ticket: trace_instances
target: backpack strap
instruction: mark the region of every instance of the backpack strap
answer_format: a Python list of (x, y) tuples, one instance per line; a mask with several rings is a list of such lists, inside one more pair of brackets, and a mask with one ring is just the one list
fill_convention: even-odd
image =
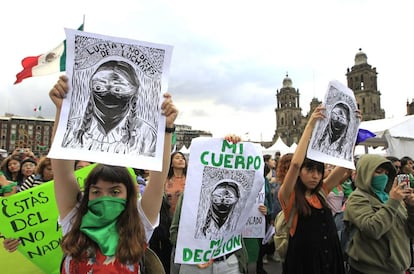
[[(164, 267), (161, 261), (155, 252), (149, 247), (147, 247), (145, 251), (145, 253), (140, 263), (140, 273), (149, 274), (166, 274)], [(142, 270), (141, 268), (142, 265)]]
[(142, 274), (146, 274), (145, 263), (144, 264), (145, 258), (145, 253), (140, 260), (139, 263), (139, 273)]
[(327, 198), (325, 193), (323, 189), (321, 189), (323, 188), (319, 189), (318, 194), (326, 201)]

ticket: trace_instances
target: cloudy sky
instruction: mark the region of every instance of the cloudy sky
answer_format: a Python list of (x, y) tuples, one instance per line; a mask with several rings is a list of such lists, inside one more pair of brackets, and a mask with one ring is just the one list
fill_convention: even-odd
[(168, 85), (168, 89), (180, 111), (177, 123), (189, 125), (194, 129), (210, 131), (214, 137), (221, 137), (228, 133), (236, 133), (247, 139), (258, 141), (271, 141), (276, 127), (275, 113), (276, 91), (282, 87), (282, 82), (287, 72), (301, 95), (300, 102), (304, 115), (309, 111), (310, 100), (315, 97), (322, 101), (330, 80), (337, 80), (346, 84), (346, 70), (354, 65), (354, 57), (360, 47), (368, 55), (368, 63), (377, 68), (379, 89), (382, 94), (381, 107), (386, 111), (386, 117), (399, 117), (406, 114), (406, 102), (414, 99), (414, 90), (411, 84), (414, 53), (412, 3), (408, 0), (383, 1), (379, 0), (259, 0), (255, 1), (215, 0), (204, 1), (190, 0), (140, 0), (96, 1), (25, 0), (8, 2), (8, 9), (3, 9), (0, 17), (2, 42), (1, 49), (2, 61), (0, 83), (0, 115), (9, 112), (22, 116), (39, 115), (32, 110), (37, 106), (42, 106), (41, 116), (53, 118), (54, 108), (48, 97), (48, 92), (60, 74), (26, 79), (21, 83), (14, 86), (15, 76), (22, 68), (20, 62), (24, 57), (42, 54), (52, 49), (65, 39), (64, 28), (77, 28), (85, 17), (85, 31), (111, 36), (171, 45), (173, 49)]

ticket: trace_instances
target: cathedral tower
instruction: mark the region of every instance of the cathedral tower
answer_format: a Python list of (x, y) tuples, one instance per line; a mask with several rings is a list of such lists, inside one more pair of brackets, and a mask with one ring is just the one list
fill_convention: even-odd
[(359, 51), (355, 56), (355, 63), (350, 70), (348, 67), (346, 75), (347, 79), (348, 87), (354, 91), (355, 96), (358, 106), (362, 113), (364, 121), (382, 119), (385, 117), (385, 111), (381, 109), (380, 98), (381, 94), (378, 89), (377, 84), (377, 74), (376, 67), (372, 68), (372, 66), (367, 63), (367, 56), (360, 48)]
[(298, 143), (303, 130), (302, 119), (303, 121), (302, 110), (299, 103), (300, 97), (299, 90), (294, 88), (292, 85), (292, 81), (287, 74), (283, 81), (283, 86), (280, 90), (277, 90), (276, 94), (277, 106), (275, 110), (276, 114), (276, 129), (275, 134), (273, 138), (273, 144), (277, 139), (280, 136), (285, 144), (289, 146), (294, 143)]

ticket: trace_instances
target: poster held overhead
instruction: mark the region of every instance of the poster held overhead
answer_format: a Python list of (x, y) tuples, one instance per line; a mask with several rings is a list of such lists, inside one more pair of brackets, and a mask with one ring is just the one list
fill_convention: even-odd
[(172, 50), (171, 46), (102, 35), (74, 30), (66, 29), (67, 40), (66, 69), (69, 80), (69, 89), (68, 96), (64, 99), (59, 124), (49, 157), (75, 160), (81, 158), (89, 161), (122, 166), (127, 166), (160, 171), (162, 166), (162, 157), (165, 126), (165, 118), (161, 113), (161, 97), (167, 90), (167, 78)]
[(352, 169), (355, 169), (353, 153), (354, 145), (356, 141), (357, 137), (360, 120), (357, 115), (357, 103), (353, 91), (338, 81), (330, 81), (324, 99), (323, 104), (326, 109), (325, 114), (326, 118), (322, 120), (318, 120), (312, 134), (309, 147), (307, 153), (307, 157), (314, 160), (327, 163)]

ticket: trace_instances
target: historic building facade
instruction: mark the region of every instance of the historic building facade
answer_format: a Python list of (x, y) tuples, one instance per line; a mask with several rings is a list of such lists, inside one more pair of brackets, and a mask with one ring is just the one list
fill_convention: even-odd
[(381, 107), (381, 94), (377, 86), (377, 75), (376, 68), (371, 66), (367, 62), (367, 55), (360, 49), (355, 58), (355, 63), (350, 70), (348, 67), (346, 75), (348, 87), (354, 91), (355, 97), (359, 108), (363, 114), (364, 120), (365, 121), (381, 119), (385, 118), (385, 111)]
[[(21, 148), (30, 148), (36, 156), (47, 155), (51, 145), (53, 125), (54, 125), (54, 119), (45, 119), (40, 117), (36, 118), (32, 117), (21, 117), (10, 114), (6, 114), (6, 116), (0, 116), (0, 149), (3, 149), (10, 153), (18, 147)], [(193, 138), (200, 137), (212, 137), (211, 133), (207, 131), (197, 130), (192, 129), (192, 127), (187, 125), (178, 125), (177, 123), (176, 128), (175, 138), (177, 149), (181, 149), (185, 145), (188, 149)]]
[[(305, 117), (302, 113), (302, 110), (299, 103), (300, 99), (299, 89), (294, 88), (291, 79), (287, 74), (283, 81), (283, 85), (281, 89), (276, 91), (276, 129), (272, 141), (275, 142), (280, 135), (285, 144), (289, 146), (298, 142), (303, 131), (310, 114), (321, 102), (317, 98), (313, 98), (310, 104), (310, 111)], [(364, 117), (364, 121), (382, 119), (385, 117), (385, 112), (381, 107), (380, 100), (381, 94), (377, 86), (377, 70), (367, 63), (367, 55), (360, 50), (355, 56), (355, 62), (351, 69), (348, 68), (346, 74), (348, 87), (354, 91), (355, 97), (359, 108), (362, 112)], [(414, 110), (414, 102), (410, 105), (407, 101), (407, 114), (410, 114), (409, 109)]]
[(289, 146), (293, 143), (297, 143), (302, 133), (305, 120), (302, 114), (302, 109), (300, 106), (300, 96), (299, 89), (295, 89), (292, 84), (292, 81), (287, 74), (283, 81), (283, 87), (276, 92), (277, 105), (275, 110), (276, 114), (276, 130), (275, 134), (273, 138), (273, 144), (277, 139), (279, 135), (286, 144)]
[(0, 148), (5, 150), (11, 153), (16, 147), (25, 148), (23, 147), (29, 148), (38, 156), (47, 154), (50, 148), (53, 128), (54, 119), (49, 119), (29, 117), (20, 117), (11, 115), (9, 116), (4, 116), (0, 117)]
[(196, 138), (197, 137), (212, 137), (211, 133), (207, 131), (197, 130), (192, 129), (192, 127), (187, 125), (181, 125), (177, 124), (176, 127), (176, 142), (177, 150), (179, 150), (185, 145), (186, 148), (189, 148), (191, 144), (192, 139)]

